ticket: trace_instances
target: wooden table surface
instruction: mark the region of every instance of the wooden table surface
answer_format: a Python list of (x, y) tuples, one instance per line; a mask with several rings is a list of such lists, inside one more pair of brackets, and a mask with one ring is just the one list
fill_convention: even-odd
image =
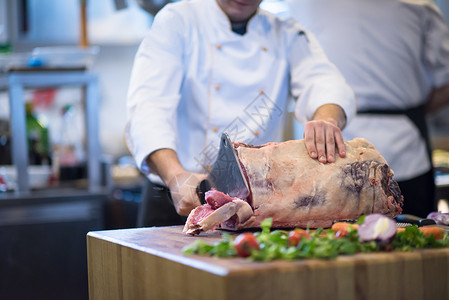
[(449, 299), (449, 248), (420, 250), (411, 252), (396, 252), (361, 254), (339, 257), (333, 260), (309, 260), (254, 262), (239, 258), (221, 259), (203, 256), (183, 256), (182, 248), (197, 239), (202, 239), (211, 243), (221, 238), (221, 230), (193, 237), (182, 234), (182, 226), (173, 226), (89, 232), (87, 236), (88, 256), (89, 290), (90, 300), (105, 299), (109, 300), (118, 299), (247, 299), (343, 299), (347, 300), (372, 299)]

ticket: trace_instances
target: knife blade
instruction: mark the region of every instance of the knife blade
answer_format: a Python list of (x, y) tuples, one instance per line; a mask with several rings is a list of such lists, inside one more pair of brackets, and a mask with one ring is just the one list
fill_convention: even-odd
[(437, 224), (436, 223), (433, 219), (422, 218), (414, 215), (408, 214), (401, 214), (396, 217), (396, 221), (399, 223), (408, 223), (412, 225), (416, 225), (419, 227), (430, 226), (434, 226), (438, 227), (442, 229), (447, 233), (449, 232), (449, 226)]
[(210, 172), (204, 180), (200, 182), (196, 190), (202, 204), (206, 204), (205, 197), (205, 193), (213, 188), (232, 197), (237, 197), (241, 199), (246, 199), (249, 195), (249, 188), (239, 161), (236, 152), (228, 134), (224, 132), (221, 137), (218, 154), (216, 160), (213, 165)]

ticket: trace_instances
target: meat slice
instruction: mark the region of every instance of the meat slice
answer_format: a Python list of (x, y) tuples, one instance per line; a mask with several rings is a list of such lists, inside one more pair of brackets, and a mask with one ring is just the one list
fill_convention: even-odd
[[(247, 202), (239, 199), (234, 199), (232, 200), (213, 210), (209, 204), (205, 204), (196, 208), (190, 213), (184, 228), (183, 232), (190, 235), (198, 234), (202, 231), (207, 231), (215, 228), (224, 223), (229, 224), (225, 227), (232, 230), (235, 230), (252, 216), (253, 210)], [(230, 197), (220, 192), (220, 197)]]
[(216, 209), (228, 203), (238, 198), (233, 198), (228, 195), (218, 191), (214, 189), (211, 190), (206, 192), (205, 197), (206, 202), (214, 209)]
[[(273, 228), (309, 227), (314, 228), (331, 226), (333, 220), (344, 219), (356, 219), (364, 214), (379, 213), (394, 217), (402, 212), (403, 198), (394, 177), (394, 173), (379, 152), (366, 140), (359, 138), (346, 142), (346, 158), (337, 157), (336, 162), (324, 164), (310, 158), (305, 147), (303, 140), (294, 140), (281, 143), (271, 143), (259, 146), (253, 146), (240, 143), (234, 143), (241, 164), (245, 170), (251, 193), (252, 215), (245, 220), (238, 219), (234, 215), (220, 223), (220, 227), (235, 230), (247, 228), (257, 228), (264, 219), (269, 217), (273, 218)], [(185, 227), (194, 226), (194, 219), (190, 215)], [(196, 208), (191, 214), (196, 215)], [(233, 211), (229, 209), (226, 216)]]

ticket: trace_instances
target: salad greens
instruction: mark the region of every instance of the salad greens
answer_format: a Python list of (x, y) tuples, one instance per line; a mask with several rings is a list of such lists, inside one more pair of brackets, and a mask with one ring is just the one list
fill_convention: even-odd
[[(259, 250), (252, 249), (251, 254), (247, 259), (255, 261), (269, 261), (277, 259), (289, 260), (310, 258), (327, 259), (331, 259), (335, 258), (339, 255), (348, 255), (363, 252), (363, 253), (376, 252), (388, 250), (407, 251), (423, 248), (440, 248), (449, 246), (449, 240), (447, 234), (442, 239), (438, 240), (431, 236), (426, 236), (420, 231), (416, 225), (408, 227), (403, 231), (398, 231), (390, 244), (386, 245), (379, 245), (375, 241), (360, 243), (357, 229), (350, 227), (347, 234), (343, 236), (338, 236), (334, 230), (320, 228), (314, 231), (306, 230), (311, 236), (311, 238), (302, 238), (299, 242), (297, 246), (291, 246), (288, 241), (289, 235), (289, 231), (283, 230), (271, 230), (272, 219), (268, 218), (263, 221), (261, 225), (261, 231), (254, 233), (259, 245)], [(234, 237), (227, 233), (223, 233), (221, 240), (211, 245), (199, 239), (183, 248), (184, 255), (188, 255), (197, 254), (223, 258), (228, 257), (238, 257), (235, 248)], [(361, 218), (357, 223), (364, 222)]]

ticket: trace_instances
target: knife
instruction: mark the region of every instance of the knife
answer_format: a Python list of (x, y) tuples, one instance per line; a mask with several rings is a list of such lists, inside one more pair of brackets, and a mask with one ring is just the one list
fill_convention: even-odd
[(449, 232), (449, 226), (437, 224), (436, 223), (433, 219), (428, 219), (409, 214), (401, 214), (396, 217), (396, 221), (402, 223), (408, 223), (412, 225), (417, 225), (418, 227), (429, 226), (435, 226), (441, 228), (447, 232)]
[(210, 173), (207, 176), (197, 187), (196, 191), (202, 204), (206, 204), (205, 197), (205, 193), (213, 188), (232, 197), (237, 197), (241, 199), (245, 199), (250, 195), (249, 188), (232, 142), (228, 134), (224, 132), (221, 137), (217, 158), (211, 169)]
[(430, 219), (422, 218), (414, 215), (408, 214), (401, 214), (397, 216), (396, 219), (399, 222), (410, 223), (413, 225), (418, 225), (418, 227), (429, 225), (435, 225), (436, 223), (434, 220)]

